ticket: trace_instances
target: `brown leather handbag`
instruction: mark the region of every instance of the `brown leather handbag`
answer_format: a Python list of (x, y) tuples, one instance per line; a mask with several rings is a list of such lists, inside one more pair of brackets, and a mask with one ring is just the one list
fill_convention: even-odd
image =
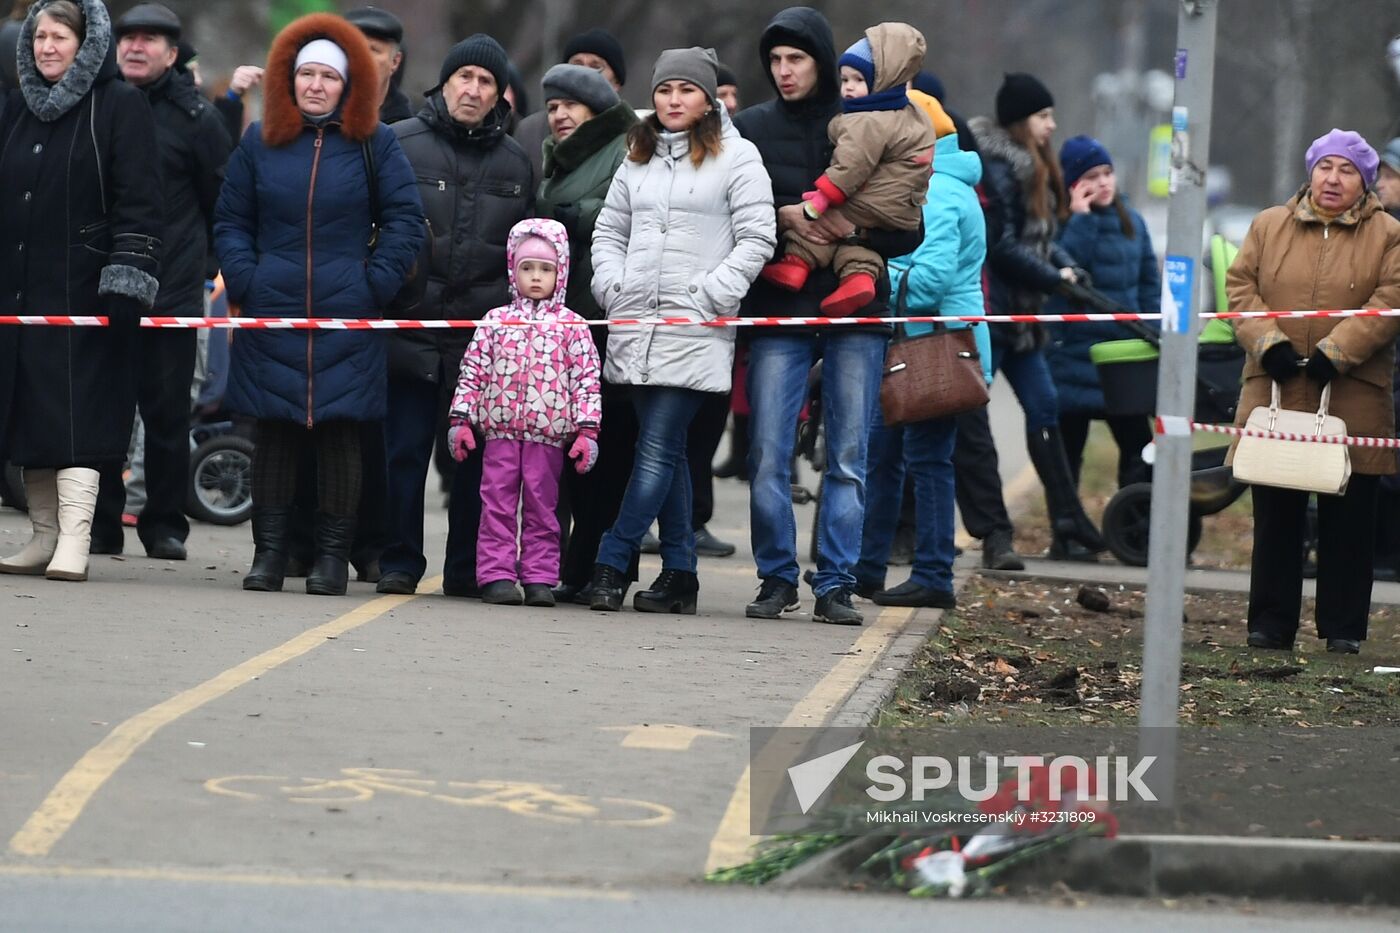
[[(888, 348), (883, 375), (880, 400), (884, 424), (891, 427), (954, 416), (988, 404), (989, 395), (974, 334), (971, 328), (950, 329), (946, 324), (933, 323), (931, 333), (909, 336), (902, 325), (896, 325), (895, 335)], [(907, 273), (901, 281), (896, 304), (897, 317), (907, 317)]]

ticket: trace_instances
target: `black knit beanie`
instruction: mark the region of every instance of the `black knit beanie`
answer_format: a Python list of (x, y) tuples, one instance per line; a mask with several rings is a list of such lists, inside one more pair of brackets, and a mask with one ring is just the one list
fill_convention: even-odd
[(502, 95), (509, 84), (509, 60), (503, 47), (491, 36), (477, 33), (458, 43), (449, 50), (440, 71), (439, 85), (444, 84), (458, 70), (469, 65), (483, 68), (491, 73)]
[(1053, 97), (1043, 83), (1033, 76), (1025, 73), (1011, 73), (1005, 75), (1004, 81), (996, 96), (996, 110), (997, 122), (1005, 128), (1043, 110), (1054, 106)]
[(566, 64), (574, 54), (589, 53), (604, 59), (612, 70), (620, 87), (626, 83), (626, 63), (624, 51), (619, 41), (609, 32), (600, 28), (594, 28), (572, 37), (565, 45), (561, 61)]

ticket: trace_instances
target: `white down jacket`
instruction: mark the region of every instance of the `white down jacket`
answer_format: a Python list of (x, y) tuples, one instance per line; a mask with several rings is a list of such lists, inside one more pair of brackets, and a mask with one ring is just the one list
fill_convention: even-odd
[[(707, 157), (697, 169), (690, 159), (689, 133), (662, 132), (654, 155), (646, 164), (625, 160), (615, 175), (594, 230), (592, 291), (609, 319), (683, 318), (699, 322), (735, 313), (754, 279), (775, 251), (776, 237), (772, 185), (755, 146), (741, 137), (721, 108), (724, 145), (719, 155)], [(604, 377), (610, 383), (684, 388), (709, 392), (730, 391), (735, 339), (734, 328), (644, 324), (610, 328)]]

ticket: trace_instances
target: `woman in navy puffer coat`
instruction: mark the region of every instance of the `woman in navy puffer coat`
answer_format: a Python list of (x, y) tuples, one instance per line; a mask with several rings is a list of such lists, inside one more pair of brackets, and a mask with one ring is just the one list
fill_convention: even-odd
[[(419, 251), (423, 237), (422, 208), (413, 172), (393, 133), (377, 119), (375, 66), (361, 31), (336, 15), (314, 14), (291, 23), (274, 41), (266, 71), (265, 119), (249, 128), (229, 164), (215, 219), (216, 248), (231, 301), (251, 317), (377, 318), (401, 287)], [(385, 347), (380, 335), (361, 331), (239, 331), (233, 342), (227, 404), (233, 411), (258, 419), (253, 483), (255, 556), (244, 589), (280, 591), (287, 561), (288, 527), (299, 459), (314, 448), (318, 474), (317, 556), (306, 585), (308, 594), (343, 595), (360, 485), (359, 422), (383, 419), (386, 401)], [(376, 183), (366, 176), (372, 160)]]
[[(1093, 286), (1126, 312), (1157, 313), (1160, 306), (1160, 272), (1150, 236), (1142, 216), (1127, 206), (1118, 194), (1111, 159), (1101, 144), (1085, 135), (1066, 140), (1059, 157), (1071, 195), (1071, 215), (1058, 234), (1058, 242), (1092, 278)], [(1049, 324), (1050, 341), (1046, 354), (1059, 399), (1061, 434), (1077, 482), (1091, 420), (1105, 419), (1119, 447), (1118, 482), (1120, 486), (1150, 478), (1140, 453), (1151, 440), (1150, 424), (1145, 417), (1106, 417), (1103, 391), (1089, 351), (1093, 344), (1137, 336), (1125, 325), (1109, 322)], [(1066, 313), (1087, 310), (1073, 307), (1064, 298), (1056, 297), (1047, 304), (1046, 313)]]

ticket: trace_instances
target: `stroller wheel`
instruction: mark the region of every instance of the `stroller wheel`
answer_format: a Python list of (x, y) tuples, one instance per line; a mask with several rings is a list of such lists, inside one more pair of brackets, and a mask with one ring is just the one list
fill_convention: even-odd
[(191, 467), (186, 506), (186, 511), (192, 518), (216, 525), (236, 525), (248, 520), (252, 511), (252, 460), (254, 445), (247, 439), (229, 433), (208, 438), (191, 453)]
[[(1119, 490), (1109, 502), (1103, 514), (1102, 529), (1105, 540), (1114, 556), (1123, 563), (1132, 566), (1144, 567), (1148, 565), (1152, 483), (1131, 483)], [(1188, 514), (1187, 551), (1188, 557), (1198, 544), (1202, 533), (1202, 517), (1193, 510)]]

